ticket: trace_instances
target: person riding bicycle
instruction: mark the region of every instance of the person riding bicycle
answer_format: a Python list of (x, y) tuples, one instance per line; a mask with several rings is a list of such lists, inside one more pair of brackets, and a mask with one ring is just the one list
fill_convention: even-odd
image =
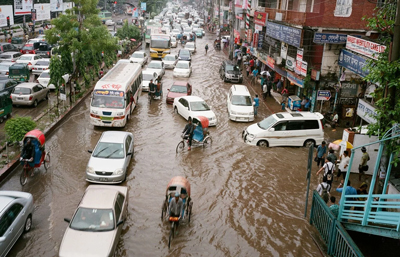
[(182, 133), (183, 133), (183, 138), (187, 138), (188, 140), (188, 150), (191, 150), (192, 139), (193, 137), (195, 127), (192, 122), (192, 120), (193, 119), (189, 118), (187, 123)]
[(154, 97), (156, 92), (157, 87), (156, 86), (153, 82), (153, 79), (151, 79), (149, 85), (149, 95), (150, 97)]
[(205, 47), (206, 54), (207, 54), (208, 48), (208, 44), (206, 44)]
[(23, 147), (20, 159), (20, 161), (25, 160), (27, 160), (27, 163), (32, 167), (34, 167), (35, 148), (32, 143), (30, 138), (27, 138), (26, 142)]
[[(177, 193), (176, 191), (175, 196), (173, 200), (172, 198), (169, 204), (169, 216), (172, 217), (179, 217), (180, 220), (182, 213), (183, 209), (183, 202), (178, 191)], [(177, 221), (176, 222), (176, 231), (177, 231), (179, 224), (179, 220)]]

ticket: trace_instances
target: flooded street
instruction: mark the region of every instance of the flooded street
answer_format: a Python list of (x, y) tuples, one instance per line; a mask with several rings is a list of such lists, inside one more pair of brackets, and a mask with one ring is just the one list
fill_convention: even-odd
[[(225, 83), (219, 78), (218, 70), (222, 60), (227, 58), (223, 52), (214, 50), (212, 46), (215, 35), (208, 34), (202, 39), (197, 39), (197, 53), (192, 57), (193, 72), (189, 80), (193, 87), (193, 95), (202, 97), (212, 108), (217, 115), (218, 125), (209, 130), (213, 140), (212, 148), (196, 148), (176, 155), (175, 150), (186, 122), (181, 116), (174, 114), (172, 106), (165, 103), (166, 94), (174, 79), (171, 70), (166, 71), (163, 81), (163, 99), (148, 104), (147, 94), (143, 92), (132, 118), (124, 129), (134, 134), (134, 155), (125, 184), (129, 189), (128, 215), (119, 244), (117, 256), (321, 256), (310, 235), (312, 228), (303, 217), (306, 185), (307, 149), (295, 147), (262, 148), (246, 145), (241, 138), (241, 131), (252, 123), (234, 123), (227, 118), (226, 97), (231, 84)], [(46, 141), (46, 148), (51, 154), (51, 166), (47, 174), (43, 169), (22, 188), (19, 182), (19, 169), (1, 186), (1, 190), (20, 190), (32, 193), (36, 210), (33, 216), (33, 229), (20, 238), (8, 256), (56, 256), (67, 225), (63, 218), (71, 218), (88, 184), (85, 180), (85, 169), (90, 156), (87, 149), (93, 149), (105, 128), (93, 128), (89, 120), (89, 109), (90, 97)], [(191, 184), (193, 213), (190, 224), (182, 225), (168, 250), (169, 225), (161, 220), (161, 207), (169, 179), (179, 175), (187, 177)], [(270, 114), (265, 105), (261, 104), (257, 121)], [(208, 54), (203, 54), (206, 41), (210, 47)], [(311, 187), (317, 183), (314, 175)], [(249, 87), (250, 93), (254, 95), (253, 88)], [(172, 51), (176, 54), (181, 46)]]

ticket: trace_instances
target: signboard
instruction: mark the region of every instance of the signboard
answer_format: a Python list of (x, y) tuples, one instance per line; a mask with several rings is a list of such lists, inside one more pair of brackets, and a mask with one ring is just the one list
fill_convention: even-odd
[(294, 71), (296, 62), (294, 58), (289, 56), (287, 56), (286, 63), (286, 69), (293, 71)]
[(331, 97), (331, 92), (328, 90), (318, 90), (317, 95), (317, 100), (321, 100), (328, 101)]
[(0, 27), (6, 27), (7, 25), (7, 16), (9, 16), (10, 20), (10, 25), (14, 25), (14, 20), (13, 9), (12, 5), (0, 5)]
[(301, 68), (300, 75), (306, 77), (307, 75), (307, 62), (302, 61), (301, 64)]
[(295, 28), (271, 22), (267, 22), (267, 25), (266, 34), (271, 37), (279, 40), (288, 44), (299, 48), (301, 44), (302, 34), (302, 30), (300, 29)]
[(261, 25), (255, 24), (255, 30), (259, 32), (262, 31), (263, 27)]
[(264, 32), (259, 32), (258, 45), (258, 49), (261, 49), (262, 47), (263, 42), (264, 38)]
[(376, 123), (376, 119), (375, 117), (377, 114), (374, 107), (373, 107), (367, 102), (362, 99), (359, 99), (358, 105), (357, 108), (357, 115), (363, 119), (364, 120), (371, 124)]
[(358, 84), (356, 83), (346, 82), (342, 82), (341, 85), (341, 95), (340, 93), (341, 98), (353, 98), (357, 97), (358, 93)]
[(359, 38), (355, 37), (348, 35), (350, 36), (347, 36), (346, 48), (353, 51), (361, 54), (374, 59), (378, 59), (379, 54), (385, 51), (386, 47), (382, 45), (369, 41)]
[(31, 9), (31, 17), (32, 21), (35, 21), (36, 19), (36, 9)]
[(249, 44), (251, 42), (252, 38), (252, 29), (248, 29), (246, 32), (246, 40)]
[(32, 4), (32, 0), (26, 0), (28, 1), (22, 0), (14, 0), (14, 14), (15, 16), (22, 15), (31, 15)]
[(311, 79), (316, 80), (314, 81), (319, 81), (320, 75), (320, 71), (319, 71), (312, 69), (311, 72)]
[(287, 57), (288, 46), (287, 44), (282, 42), (281, 47), (280, 57), (282, 57), (284, 59), (288, 58)]
[(300, 87), (303, 88), (304, 86), (304, 81), (300, 78), (299, 78), (294, 74), (291, 72), (287, 72), (287, 76), (288, 80)]
[(299, 48), (297, 50), (296, 60), (298, 61), (302, 61), (303, 60), (303, 56), (304, 50), (305, 49)]
[(255, 49), (256, 48), (258, 47), (258, 43), (259, 35), (258, 33), (254, 33), (253, 36), (253, 41), (252, 45)]
[(320, 33), (316, 32), (314, 35), (313, 42), (318, 44), (322, 44), (326, 43), (331, 44), (345, 44), (347, 40), (347, 35), (345, 34), (327, 33)]
[(362, 77), (364, 77), (368, 75), (369, 71), (363, 69), (366, 64), (366, 60), (365, 59), (346, 50), (342, 49), (340, 54), (339, 57), (338, 65), (343, 67), (357, 74)]
[(63, 0), (50, 0), (50, 11), (53, 12), (58, 12), (63, 11)]
[(254, 14), (254, 23), (262, 26), (266, 26), (266, 22), (268, 19), (268, 13), (263, 12), (259, 12), (255, 11)]
[(353, 0), (346, 0), (348, 1), (341, 0), (337, 0), (334, 12), (334, 16), (337, 17), (350, 17), (352, 12), (352, 4)]
[(242, 8), (242, 4), (243, 0), (235, 0), (235, 6), (241, 8)]
[(34, 9), (36, 9), (36, 21), (50, 20), (50, 4), (34, 4)]
[(142, 11), (146, 11), (146, 6), (147, 8), (146, 3), (147, 2), (141, 2), (141, 9)]
[(59, 98), (60, 100), (65, 101), (67, 100), (66, 95), (65, 93), (60, 93)]
[(123, 91), (107, 90), (95, 90), (94, 93), (94, 95), (100, 95), (115, 96), (124, 97), (124, 93)]
[(275, 60), (271, 57), (269, 55), (267, 58), (267, 64), (270, 68), (274, 69)]

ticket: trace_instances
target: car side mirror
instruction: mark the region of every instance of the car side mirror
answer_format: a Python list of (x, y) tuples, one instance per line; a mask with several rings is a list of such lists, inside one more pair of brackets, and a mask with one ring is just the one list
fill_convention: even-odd
[(119, 222), (118, 220), (117, 227), (124, 223), (124, 220), (120, 220)]
[(128, 156), (132, 155), (132, 152), (129, 152), (125, 155)]
[(275, 130), (275, 128), (270, 128), (269, 130), (270, 132), (274, 132)]
[(170, 89), (166, 89), (169, 91), (170, 91)]
[(68, 218), (64, 218), (64, 221), (68, 223), (70, 223), (72, 221)]
[(0, 237), (0, 242), (4, 242), (6, 238), (7, 237)]
[(88, 153), (92, 153), (93, 151), (92, 150), (88, 150)]

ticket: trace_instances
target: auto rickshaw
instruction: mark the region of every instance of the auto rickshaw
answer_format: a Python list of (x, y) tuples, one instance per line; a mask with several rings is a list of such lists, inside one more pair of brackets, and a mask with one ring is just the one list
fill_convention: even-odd
[(24, 47), (24, 41), (22, 37), (12, 37), (11, 41), (11, 45), (12, 44), (18, 48), (19, 50), (22, 49), (23, 45)]
[[(208, 118), (203, 116), (192, 117), (192, 122), (195, 126), (192, 139), (192, 147), (201, 146), (204, 148), (210, 147), (212, 143), (212, 139), (208, 130), (209, 122)], [(183, 136), (181, 141), (178, 144), (176, 148), (176, 153), (182, 152), (188, 145), (188, 136)]]
[(1, 123), (6, 119), (11, 116), (12, 110), (12, 100), (8, 92), (4, 92), (0, 94), (0, 123)]
[(9, 78), (13, 79), (17, 81), (25, 82), (29, 81), (30, 73), (29, 68), (27, 64), (19, 63), (15, 63), (9, 67)]

